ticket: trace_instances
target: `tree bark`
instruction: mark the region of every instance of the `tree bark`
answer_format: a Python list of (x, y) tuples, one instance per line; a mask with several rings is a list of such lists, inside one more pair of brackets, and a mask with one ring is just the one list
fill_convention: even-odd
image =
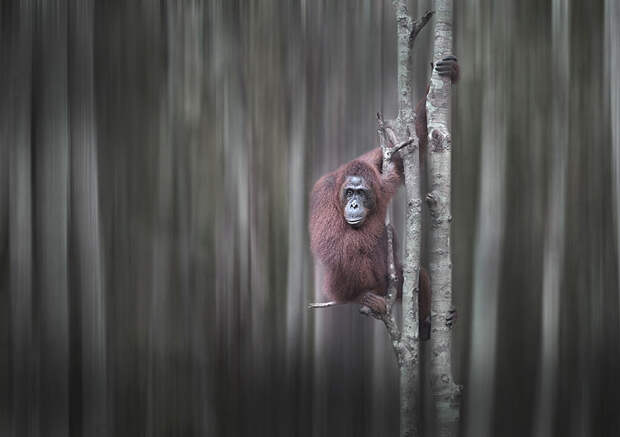
[[(436, 407), (438, 426), (438, 435), (443, 436), (452, 436), (457, 432), (459, 417), (459, 388), (454, 382), (452, 373), (451, 346), (451, 330), (447, 326), (447, 317), (452, 306), (452, 273), (450, 241), (450, 223), (452, 219), (450, 209), (451, 181), (451, 138), (448, 126), (449, 120), (451, 82), (448, 77), (442, 77), (434, 70), (426, 103), (428, 126), (428, 166), (430, 177), (430, 191), (426, 198), (432, 217), (432, 227), (429, 241), (431, 286), (432, 290), (431, 317), (432, 329), (431, 340), (432, 354), (431, 384)], [(448, 0), (435, 0), (435, 24), (433, 58), (436, 62), (452, 54), (452, 2)]]
[[(393, 0), (397, 23), (398, 81), (399, 111), (398, 118), (395, 124), (397, 135), (401, 138), (406, 138), (413, 132), (413, 142), (401, 152), (403, 157), (407, 206), (406, 211), (405, 256), (403, 267), (404, 282), (403, 287), (402, 306), (403, 310), (402, 319), (401, 355), (399, 359), (400, 375), (400, 436), (419, 436), (419, 403), (418, 399), (419, 385), (418, 291), (420, 259), (422, 212), (422, 204), (420, 192), (419, 155), (419, 138), (415, 136), (411, 80), (413, 76), (411, 59), (413, 43), (417, 34), (431, 17), (432, 12), (428, 12), (420, 19), (414, 22), (408, 12), (406, 0)], [(392, 139), (392, 143), (395, 147), (398, 142)]]

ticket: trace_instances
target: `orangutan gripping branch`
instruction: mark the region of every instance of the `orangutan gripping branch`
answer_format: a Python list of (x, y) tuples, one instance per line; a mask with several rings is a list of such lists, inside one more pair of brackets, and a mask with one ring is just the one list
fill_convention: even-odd
[[(356, 302), (367, 306), (377, 313), (385, 313), (386, 305), (384, 297), (387, 293), (388, 283), (387, 248), (387, 233), (384, 225), (388, 204), (403, 181), (403, 165), (399, 156), (394, 156), (385, 174), (381, 174), (382, 154), (381, 148), (376, 148), (319, 179), (312, 190), (310, 204), (310, 230), (311, 248), (315, 258), (325, 268), (323, 290), (328, 297), (339, 303)], [(420, 269), (420, 334), (422, 339), (428, 339), (430, 332), (430, 286), (427, 271)], [(397, 277), (396, 287), (400, 298), (403, 283), (402, 268), (395, 252), (394, 255)]]

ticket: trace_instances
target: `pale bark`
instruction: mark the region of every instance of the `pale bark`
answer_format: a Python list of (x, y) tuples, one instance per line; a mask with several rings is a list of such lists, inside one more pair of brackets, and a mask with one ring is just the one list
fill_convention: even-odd
[[(405, 256), (403, 267), (404, 280), (402, 302), (402, 352), (399, 360), (400, 370), (400, 436), (419, 436), (419, 404), (418, 400), (419, 386), (418, 292), (420, 259), (422, 212), (422, 204), (420, 192), (419, 155), (419, 139), (413, 134), (413, 143), (401, 152), (403, 156), (407, 206), (406, 211)], [(398, 79), (399, 111), (396, 130), (399, 137), (404, 138), (415, 132), (411, 82), (413, 77), (411, 58), (414, 38), (431, 17), (432, 12), (428, 12), (416, 22), (412, 20), (407, 8), (407, 0), (393, 0), (397, 23)], [(392, 140), (393, 146), (399, 143)]]
[[(447, 317), (452, 307), (452, 272), (450, 238), (451, 208), (450, 204), (451, 186), (451, 138), (448, 125), (449, 119), (451, 82), (449, 78), (440, 76), (437, 72), (433, 71), (426, 104), (428, 125), (428, 167), (430, 178), (429, 192), (426, 198), (432, 217), (432, 227), (429, 240), (431, 288), (432, 289), (431, 318), (432, 327), (431, 340), (432, 354), (431, 384), (436, 407), (438, 426), (438, 435), (443, 436), (456, 435), (459, 419), (460, 390), (453, 380), (451, 352), (451, 329), (447, 325)], [(436, 63), (452, 53), (452, 2), (448, 0), (436, 0), (434, 4), (436, 13), (435, 20), (433, 59)]]
[(542, 339), (540, 347), (541, 360), (538, 376), (538, 397), (535, 410), (534, 435), (538, 437), (553, 435), (555, 396), (557, 389), (557, 370), (559, 355), (559, 319), (561, 287), (564, 257), (565, 226), (567, 153), (569, 113), (569, 65), (570, 59), (569, 46), (570, 26), (568, 1), (564, 0), (552, 0), (552, 68), (556, 73), (552, 86), (553, 97), (552, 142), (552, 166), (547, 196), (548, 211), (544, 245), (542, 301)]

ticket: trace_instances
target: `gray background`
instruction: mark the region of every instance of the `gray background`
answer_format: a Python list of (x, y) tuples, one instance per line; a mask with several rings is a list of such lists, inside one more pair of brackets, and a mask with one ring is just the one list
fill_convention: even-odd
[[(398, 433), (398, 373), (383, 325), (360, 316), (355, 305), (308, 312), (305, 304), (319, 299), (307, 235), (308, 192), (319, 175), (375, 146), (375, 112), (382, 110), (388, 119), (396, 113), (396, 47), (394, 15), (389, 0), (214, 1), (4, 1), (0, 2), (0, 122), (0, 434), (20, 436), (141, 435), (392, 436)], [(548, 232), (550, 198), (563, 191), (552, 181), (556, 142), (566, 165), (563, 246), (564, 264), (550, 264), (560, 278), (558, 364), (550, 373), (558, 376), (551, 421), (557, 436), (611, 436), (620, 434), (618, 247), (616, 241), (612, 140), (612, 106), (609, 95), (620, 73), (609, 68), (620, 43), (611, 36), (603, 1), (568, 1), (570, 14), (560, 30), (566, 31), (569, 64), (566, 105), (554, 105), (552, 90), (562, 71), (553, 68), (552, 5), (549, 1), (470, 0), (455, 2), (455, 49), (463, 74), (453, 93), (453, 252), (454, 294), (459, 316), (454, 332), (455, 377), (465, 388), (462, 423), (486, 426), (492, 436), (530, 436), (534, 428), (541, 344), (542, 309), (545, 238)], [(430, 25), (415, 42), (415, 96), (422, 96), (430, 69)], [(468, 396), (481, 388), (470, 378), (487, 374), (482, 414)], [(480, 329), (492, 330), (494, 341), (476, 346), (482, 355), (470, 354)], [(403, 234), (402, 193), (396, 201), (397, 234)], [(553, 130), (552, 119), (565, 113), (564, 135)], [(415, 16), (430, 8), (427, 0), (410, 3)]]

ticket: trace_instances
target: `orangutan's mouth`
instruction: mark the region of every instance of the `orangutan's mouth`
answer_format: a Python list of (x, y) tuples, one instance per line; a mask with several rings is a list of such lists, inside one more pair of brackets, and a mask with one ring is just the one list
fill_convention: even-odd
[(361, 218), (351, 219), (346, 219), (347, 223), (352, 226), (354, 227), (358, 227), (359, 226), (363, 223), (365, 218), (363, 217), (359, 217)]

